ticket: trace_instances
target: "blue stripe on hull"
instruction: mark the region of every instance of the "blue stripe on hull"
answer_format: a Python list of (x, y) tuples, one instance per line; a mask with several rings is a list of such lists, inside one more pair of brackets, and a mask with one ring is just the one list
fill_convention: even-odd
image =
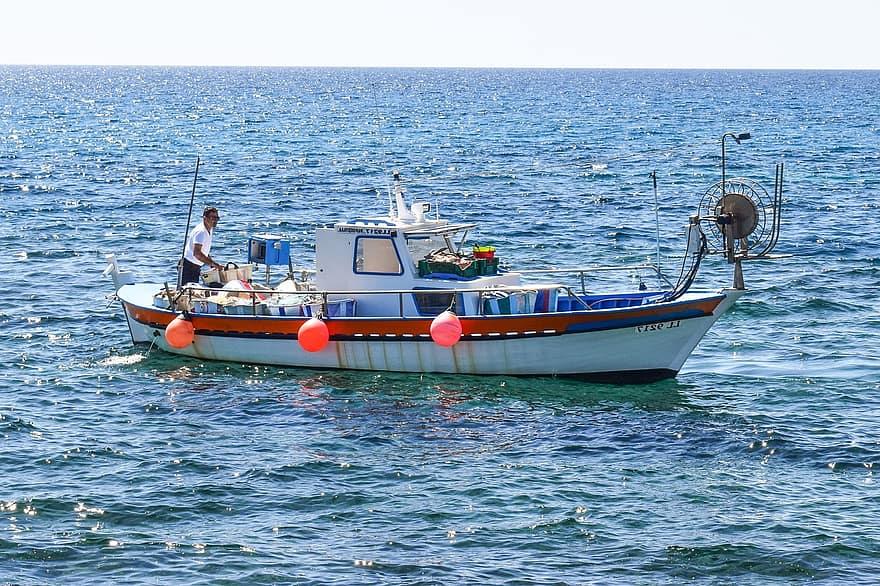
[(624, 317), (616, 319), (612, 319), (595, 322), (587, 322), (572, 324), (567, 328), (566, 333), (573, 333), (578, 332), (611, 330), (663, 322), (678, 320), (685, 320), (693, 318), (704, 317), (709, 314), (697, 309), (683, 310), (647, 316), (628, 318)]

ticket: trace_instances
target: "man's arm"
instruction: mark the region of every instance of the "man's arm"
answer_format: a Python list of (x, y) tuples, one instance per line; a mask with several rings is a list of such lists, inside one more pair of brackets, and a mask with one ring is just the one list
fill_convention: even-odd
[(194, 243), (193, 249), (194, 257), (200, 261), (204, 264), (207, 264), (215, 268), (220, 269), (224, 268), (220, 264), (216, 263), (210, 256), (202, 252), (202, 245), (198, 243)]

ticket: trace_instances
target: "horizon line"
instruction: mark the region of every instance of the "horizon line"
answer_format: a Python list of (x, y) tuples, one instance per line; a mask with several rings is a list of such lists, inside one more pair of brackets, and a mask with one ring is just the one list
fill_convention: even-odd
[(597, 71), (606, 70), (629, 71), (855, 71), (880, 71), (880, 66), (872, 67), (756, 66), (641, 66), (637, 65), (615, 66), (528, 65), (333, 65), (223, 64), (204, 64), (132, 63), (126, 64), (114, 63), (0, 63), (0, 67), (106, 67), (133, 68), (137, 67), (156, 68), (220, 68), (287, 69), (411, 69), (436, 69), (511, 70), (592, 70)]

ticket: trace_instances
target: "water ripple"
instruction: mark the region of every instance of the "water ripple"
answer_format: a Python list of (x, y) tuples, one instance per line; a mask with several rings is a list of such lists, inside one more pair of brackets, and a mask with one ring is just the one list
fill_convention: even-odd
[[(880, 317), (875, 295), (880, 264), (873, 232), (878, 198), (875, 105), (880, 99), (877, 72), (90, 68), (1, 66), (0, 240), (9, 252), (0, 259), (0, 440), (0, 580), (14, 584), (77, 583), (487, 583), (552, 584), (872, 582), (880, 543), (873, 516), (877, 495)], [(662, 266), (670, 276), (678, 273), (686, 220), (720, 172), (719, 135), (740, 128), (755, 139), (728, 150), (728, 172), (772, 184), (773, 162), (785, 160), (787, 181), (780, 261), (744, 264), (748, 295), (705, 337), (676, 380), (641, 386), (600, 385), (550, 378), (419, 376), (265, 367), (194, 360), (131, 346), (119, 307), (107, 307), (104, 254), (114, 252), (141, 276), (171, 278), (187, 212), (196, 154), (202, 158), (195, 206), (217, 205), (225, 211), (215, 247), (222, 258), (242, 258), (247, 235), (266, 230), (289, 234), (297, 267), (314, 261), (313, 229), (349, 215), (386, 210), (388, 172), (401, 169), (410, 194), (438, 204), (444, 216), (483, 224), (472, 238), (495, 245), (503, 263), (566, 266), (641, 262), (657, 253), (652, 170), (658, 170)], [(702, 267), (701, 285), (730, 286), (732, 267), (713, 256)], [(625, 275), (624, 286), (638, 286), (638, 276)]]

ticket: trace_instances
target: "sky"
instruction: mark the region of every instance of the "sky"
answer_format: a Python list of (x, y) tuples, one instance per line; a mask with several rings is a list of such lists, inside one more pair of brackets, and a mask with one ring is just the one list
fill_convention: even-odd
[(880, 69), (880, 0), (608, 0), (604, 1), (544, 0), (235, 0), (12, 0), (4, 4), (0, 42), (0, 64), (20, 64), (449, 67), (708, 68)]

